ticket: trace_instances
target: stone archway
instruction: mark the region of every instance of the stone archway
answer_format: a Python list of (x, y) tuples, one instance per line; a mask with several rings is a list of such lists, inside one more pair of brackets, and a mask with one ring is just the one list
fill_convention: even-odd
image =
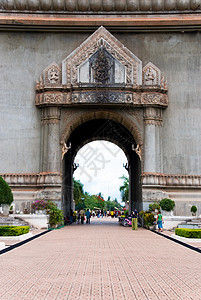
[[(69, 155), (70, 141), (75, 132), (89, 122), (97, 123), (101, 120), (109, 120), (115, 127), (119, 123), (132, 137), (131, 150), (125, 150), (133, 155), (128, 154), (132, 171), (135, 172), (134, 165), (138, 165), (137, 169), (138, 185), (133, 184), (132, 180), (134, 175), (131, 176), (131, 199), (141, 198), (141, 192), (137, 190), (140, 185), (140, 171), (157, 173), (161, 173), (161, 160), (160, 130), (162, 123), (162, 112), (168, 105), (167, 87), (166, 82), (159, 69), (150, 62), (142, 68), (142, 61), (137, 57), (103, 27), (101, 27), (68, 56), (63, 60), (61, 65), (53, 62), (46, 68), (36, 85), (36, 106), (42, 109), (42, 115), (41, 122), (42, 126), (41, 141), (41, 172), (55, 172), (62, 173), (62, 157), (66, 160)], [(72, 191), (72, 158), (69, 157), (69, 180), (67, 184)], [(114, 139), (110, 136), (109, 138), (124, 147), (118, 139)], [(92, 135), (87, 139), (100, 138)], [(71, 142), (71, 152), (74, 146)], [(67, 197), (72, 200), (72, 195)], [(107, 138), (107, 134), (102, 138)]]
[[(125, 126), (118, 122), (107, 118), (98, 118), (85, 121), (83, 123), (78, 125), (71, 133), (66, 142), (67, 145), (70, 145), (64, 157), (63, 168), (63, 188), (62, 192), (63, 204), (63, 209), (66, 213), (71, 209), (72, 205), (73, 196), (72, 191), (73, 169), (74, 159), (77, 153), (82, 146), (87, 143), (93, 140), (106, 140), (112, 142), (116, 144), (123, 150), (126, 155), (128, 162), (129, 169), (130, 189), (129, 198), (130, 205), (130, 209), (139, 208), (137, 209), (142, 209), (141, 173), (141, 159), (136, 150), (137, 146), (136, 142), (132, 134)], [(86, 167), (87, 165), (87, 156), (86, 158), (86, 165), (82, 165), (82, 173), (87, 173)], [(93, 163), (93, 167), (96, 168), (96, 157), (94, 157)]]

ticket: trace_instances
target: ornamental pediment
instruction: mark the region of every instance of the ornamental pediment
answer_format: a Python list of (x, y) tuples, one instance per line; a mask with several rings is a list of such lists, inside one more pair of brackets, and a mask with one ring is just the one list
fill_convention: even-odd
[(104, 27), (100, 27), (76, 49), (62, 61), (61, 66), (54, 62), (45, 68), (42, 75), (36, 85), (36, 105), (40, 106), (47, 105), (101, 104), (118, 104), (127, 103), (141, 106), (148, 105), (158, 105), (167, 106), (168, 100), (166, 83), (160, 71), (154, 64), (150, 62), (142, 68), (142, 61), (137, 57), (110, 33)]

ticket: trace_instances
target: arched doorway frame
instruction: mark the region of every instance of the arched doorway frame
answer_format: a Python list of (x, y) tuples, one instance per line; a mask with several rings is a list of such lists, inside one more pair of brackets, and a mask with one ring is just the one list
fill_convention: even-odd
[[(129, 200), (130, 204), (129, 206), (131, 210), (132, 209), (137, 206), (138, 210), (142, 208), (141, 199), (142, 192), (141, 187), (141, 182), (140, 178), (141, 174), (141, 161), (133, 148), (133, 155), (126, 150), (121, 143), (114, 139), (110, 138), (95, 138), (92, 136), (80, 144), (76, 150), (73, 154), (73, 159), (68, 154), (71, 150), (64, 155), (63, 168), (63, 184), (62, 195), (63, 201), (64, 211), (69, 211), (72, 206), (73, 195), (72, 194), (73, 163), (76, 154), (83, 145), (88, 143), (94, 140), (107, 140), (119, 146), (124, 152), (128, 160), (130, 166), (129, 170), (130, 188), (130, 196)], [(76, 115), (72, 120), (66, 121), (63, 132), (61, 136), (61, 144), (68, 144), (72, 134), (77, 128), (85, 124), (90, 121), (99, 120), (103, 120), (113, 121), (121, 125), (132, 135), (133, 139), (133, 144), (142, 146), (142, 138), (140, 130), (133, 120), (129, 120), (126, 116), (121, 115), (120, 113), (112, 112), (105, 110), (101, 110), (99, 111), (87, 112), (80, 115), (80, 113), (75, 113)], [(138, 197), (135, 196), (138, 194)], [(67, 192), (66, 187), (68, 190)]]
[[(44, 69), (39, 81), (36, 84), (36, 94), (35, 105), (42, 109), (41, 120), (41, 172), (61, 173), (61, 158), (67, 151), (70, 145), (66, 145), (68, 138), (75, 128), (89, 119), (96, 119), (100, 118), (113, 120), (122, 124), (132, 133), (136, 143), (136, 152), (141, 158), (142, 171), (152, 173), (161, 172), (161, 161), (160, 128), (162, 125), (162, 110), (168, 106), (167, 84), (159, 69), (151, 62), (142, 67), (142, 61), (138, 58), (127, 48), (104, 28), (102, 26), (86, 40), (59, 64), (53, 62)], [(66, 109), (68, 116), (65, 118), (63, 113)], [(60, 143), (61, 152), (57, 151)], [(105, 61), (105, 69), (101, 67)], [(123, 71), (124, 77), (120, 76)], [(89, 76), (94, 72), (93, 77)], [(138, 117), (134, 118), (137, 113)]]

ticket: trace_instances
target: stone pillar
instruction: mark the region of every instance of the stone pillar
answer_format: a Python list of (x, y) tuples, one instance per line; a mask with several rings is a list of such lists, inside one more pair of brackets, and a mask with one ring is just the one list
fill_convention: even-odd
[(42, 108), (41, 125), (42, 126), (41, 131), (41, 156), (40, 167), (40, 171), (43, 172), (47, 171), (47, 161), (48, 143), (48, 113), (47, 106), (46, 108)]
[(157, 108), (149, 107), (144, 109), (144, 115), (145, 132), (144, 139), (144, 172), (148, 172), (152, 173), (161, 172), (161, 146), (160, 131), (159, 126), (163, 125), (162, 124), (162, 114), (161, 109)]
[(42, 142), (41, 140), (42, 148), (42, 165), (43, 171), (48, 172), (60, 172), (60, 139), (59, 135), (60, 127), (60, 109), (57, 107), (48, 107), (43, 109), (42, 118)]

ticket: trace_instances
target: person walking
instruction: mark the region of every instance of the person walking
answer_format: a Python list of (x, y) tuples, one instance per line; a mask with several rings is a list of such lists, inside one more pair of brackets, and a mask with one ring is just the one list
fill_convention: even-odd
[(138, 212), (136, 208), (133, 212), (132, 210), (131, 216), (132, 220), (132, 230), (137, 230), (138, 228), (138, 223), (137, 225), (138, 217)]
[(85, 213), (84, 209), (81, 209), (80, 212), (81, 224), (84, 224), (84, 219)]
[(77, 222), (79, 225), (80, 221), (80, 210), (78, 210), (77, 217)]
[(86, 216), (86, 223), (89, 224), (90, 224), (90, 220), (91, 214), (89, 210), (88, 208), (85, 214)]
[(163, 224), (162, 226), (163, 222), (163, 217), (160, 210), (159, 210), (157, 214), (156, 223), (158, 226), (158, 232), (162, 232), (163, 230)]

